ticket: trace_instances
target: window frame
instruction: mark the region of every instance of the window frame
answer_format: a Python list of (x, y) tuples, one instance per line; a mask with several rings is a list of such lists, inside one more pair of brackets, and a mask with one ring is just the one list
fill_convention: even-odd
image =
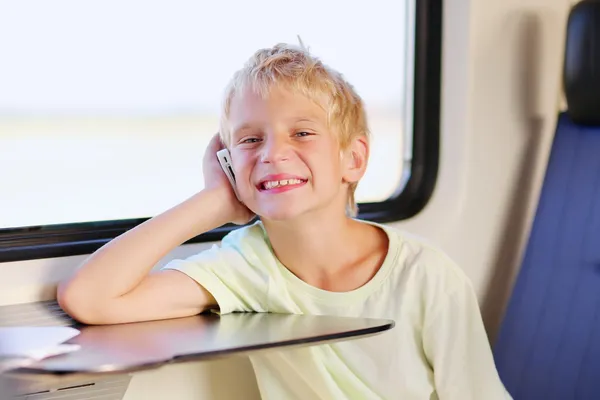
[[(442, 38), (442, 20), (443, 0), (415, 0), (414, 43), (413, 104), (412, 123), (413, 127), (412, 146), (413, 150), (410, 173), (400, 192), (385, 201), (359, 204), (359, 213), (358, 218), (381, 223), (395, 222), (413, 217), (423, 209), (432, 195), (437, 178), (439, 162)], [(150, 218), (133, 219), (36, 226), (0, 229), (0, 262), (6, 262), (45, 258), (51, 258), (90, 254), (114, 238), (142, 223)], [(195, 237), (183, 244), (218, 241), (237, 226), (229, 224)]]

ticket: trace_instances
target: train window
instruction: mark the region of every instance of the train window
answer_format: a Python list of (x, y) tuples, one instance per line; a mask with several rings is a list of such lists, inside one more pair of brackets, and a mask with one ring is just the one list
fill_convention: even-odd
[[(0, 261), (86, 253), (126, 230), (187, 198), (203, 186), (201, 163), (206, 144), (217, 129), (222, 91), (231, 75), (256, 49), (280, 42), (298, 42), (298, 35), (311, 52), (343, 73), (355, 87), (366, 103), (373, 140), (369, 168), (357, 191), (361, 218), (379, 221), (398, 220), (412, 216), (422, 208), (432, 191), (437, 167), (441, 3), (435, 0), (421, 1), (328, 2), (308, 0), (293, 9), (271, 0), (201, 3), (190, 1), (151, 3), (140, 1), (118, 2), (82, 2), (74, 1), (38, 2), (34, 11), (28, 3), (10, 2), (0, 7), (0, 49), (3, 55), (0, 78)], [(226, 227), (194, 240), (213, 240), (225, 234)]]

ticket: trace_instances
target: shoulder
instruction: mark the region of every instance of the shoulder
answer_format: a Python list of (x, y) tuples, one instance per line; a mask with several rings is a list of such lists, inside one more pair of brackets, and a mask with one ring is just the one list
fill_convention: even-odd
[(163, 269), (177, 270), (187, 275), (208, 291), (216, 300), (222, 314), (235, 311), (252, 312), (263, 312), (267, 310), (267, 300), (265, 296), (268, 291), (270, 279), (274, 268), (273, 257), (266, 239), (260, 233), (261, 227), (254, 224), (236, 229), (227, 234), (220, 243), (185, 259), (172, 260)]
[(404, 280), (408, 277), (412, 284), (417, 284), (427, 295), (428, 291), (450, 295), (458, 291), (472, 290), (471, 282), (467, 275), (447, 253), (427, 239), (395, 227), (380, 225), (386, 232), (390, 240), (390, 253), (395, 256), (395, 267), (396, 273), (402, 274)]
[(394, 281), (394, 292), (404, 292), (407, 304), (417, 305), (424, 325), (441, 322), (448, 318), (459, 320), (473, 319), (480, 320), (480, 312), (477, 296), (471, 281), (464, 271), (443, 250), (426, 239), (398, 229), (388, 227), (387, 231), (396, 243), (396, 261), (391, 277)]
[(221, 241), (197, 253), (190, 256), (183, 260), (177, 259), (172, 261), (163, 268), (168, 269), (182, 264), (218, 270), (223, 269), (232, 268), (239, 271), (245, 267), (257, 268), (269, 260), (274, 257), (267, 238), (264, 233), (261, 223), (259, 222), (253, 224), (244, 226), (231, 231), (223, 237)]
[(251, 254), (257, 256), (271, 258), (273, 254), (271, 246), (261, 221), (256, 222), (233, 230), (223, 237), (219, 247), (226, 251), (233, 251), (245, 255)]

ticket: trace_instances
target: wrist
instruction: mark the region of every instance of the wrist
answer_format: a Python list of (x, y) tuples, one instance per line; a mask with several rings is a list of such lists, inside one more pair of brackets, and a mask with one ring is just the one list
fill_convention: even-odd
[(203, 226), (207, 221), (210, 227), (208, 231), (217, 228), (230, 222), (231, 217), (230, 212), (227, 208), (228, 201), (226, 197), (228, 194), (224, 189), (217, 187), (212, 188), (205, 188), (191, 197), (188, 201), (192, 202), (194, 209), (193, 215), (198, 216), (201, 221), (197, 221)]

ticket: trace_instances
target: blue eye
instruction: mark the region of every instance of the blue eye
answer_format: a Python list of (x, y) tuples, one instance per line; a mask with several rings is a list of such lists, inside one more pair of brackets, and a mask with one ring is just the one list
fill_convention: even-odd
[(242, 143), (254, 143), (260, 139), (257, 138), (250, 138), (243, 140)]
[(301, 131), (303, 132), (297, 132), (296, 135), (302, 137), (308, 136), (312, 134), (309, 132)]

